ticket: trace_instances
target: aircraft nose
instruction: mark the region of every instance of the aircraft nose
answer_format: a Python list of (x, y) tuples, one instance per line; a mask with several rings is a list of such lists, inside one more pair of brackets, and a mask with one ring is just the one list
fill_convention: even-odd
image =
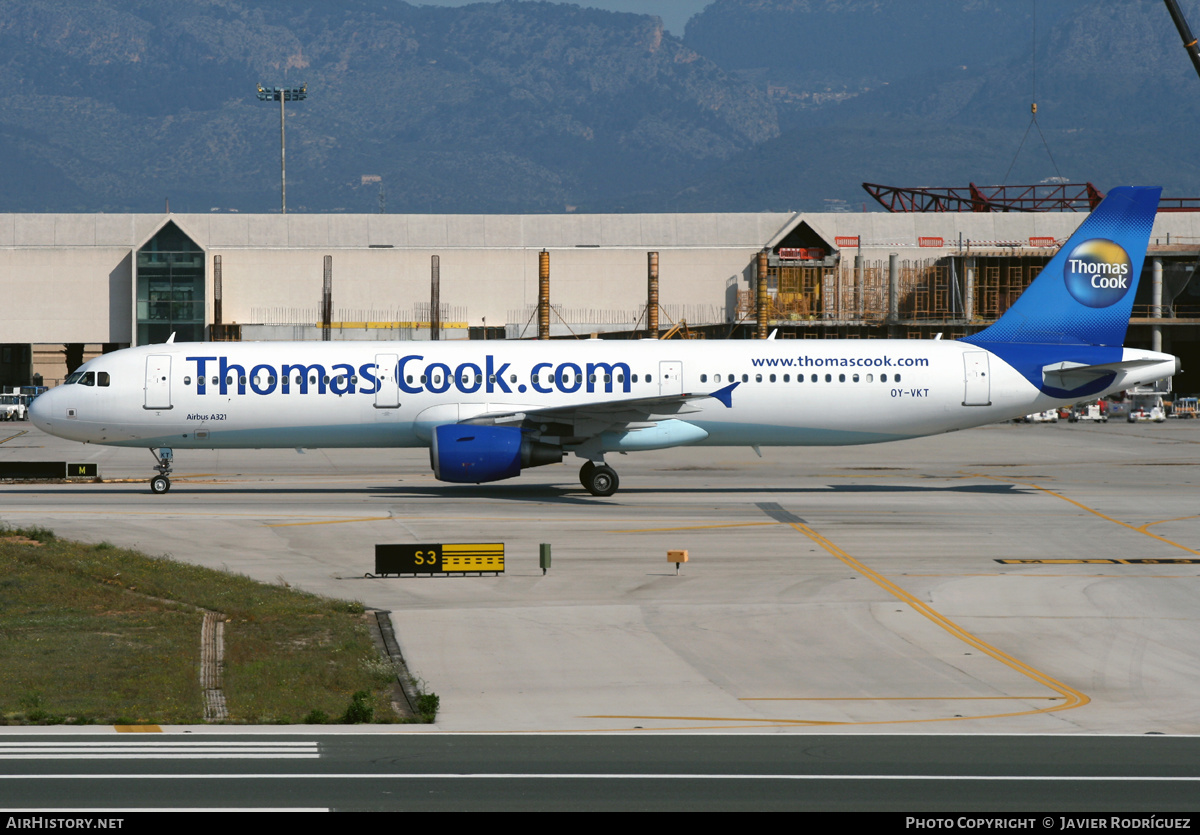
[(52, 407), (50, 401), (54, 394), (53, 390), (43, 393), (34, 399), (29, 406), (29, 413), (32, 423), (39, 429), (43, 431), (49, 431), (51, 409)]

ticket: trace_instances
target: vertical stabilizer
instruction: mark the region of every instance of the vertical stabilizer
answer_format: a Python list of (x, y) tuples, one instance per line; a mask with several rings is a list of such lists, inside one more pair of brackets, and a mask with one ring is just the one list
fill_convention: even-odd
[(1089, 215), (1027, 289), (997, 322), (962, 341), (974, 344), (1022, 343), (1119, 347), (1123, 344), (1161, 190), (1157, 188), (1120, 187), (1112, 189), (1098, 207)]

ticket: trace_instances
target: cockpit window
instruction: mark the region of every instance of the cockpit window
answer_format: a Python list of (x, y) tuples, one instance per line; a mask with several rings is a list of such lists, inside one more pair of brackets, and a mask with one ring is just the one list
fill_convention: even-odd
[(97, 372), (97, 384), (102, 387), (106, 387), (110, 385), (110, 376), (108, 372), (99, 371), (101, 372)]
[(64, 385), (69, 384), (73, 384), (78, 383), (83, 376), (85, 372), (80, 371), (76, 371), (68, 376), (64, 381)]
[(85, 373), (79, 382), (83, 385), (90, 386), (95, 386), (95, 373), (90, 371)]

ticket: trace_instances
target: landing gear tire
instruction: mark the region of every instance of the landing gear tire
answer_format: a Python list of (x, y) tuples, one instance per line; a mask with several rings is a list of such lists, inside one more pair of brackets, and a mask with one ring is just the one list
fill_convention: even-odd
[(150, 480), (150, 486), (152, 493), (159, 494), (169, 491), (170, 487), (170, 480), (164, 476), (156, 476)]
[(579, 479), (581, 484), (585, 489), (589, 489), (589, 479), (597, 464), (589, 460), (584, 463), (581, 468), (579, 474)]
[(601, 463), (601, 465), (592, 465), (590, 470), (586, 464), (581, 470), (580, 477), (584, 487), (594, 496), (605, 497), (612, 495), (618, 490), (619, 480), (617, 473), (610, 467)]

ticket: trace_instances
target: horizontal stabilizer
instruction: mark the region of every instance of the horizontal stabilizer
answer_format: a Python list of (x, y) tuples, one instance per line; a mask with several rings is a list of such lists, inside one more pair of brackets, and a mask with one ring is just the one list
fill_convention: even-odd
[(1075, 390), (1105, 376), (1133, 370), (1145, 366), (1157, 364), (1159, 360), (1149, 359), (1132, 359), (1108, 363), (1091, 365), (1069, 362), (1061, 362), (1044, 366), (1042, 370), (1043, 381), (1046, 385), (1065, 390)]

